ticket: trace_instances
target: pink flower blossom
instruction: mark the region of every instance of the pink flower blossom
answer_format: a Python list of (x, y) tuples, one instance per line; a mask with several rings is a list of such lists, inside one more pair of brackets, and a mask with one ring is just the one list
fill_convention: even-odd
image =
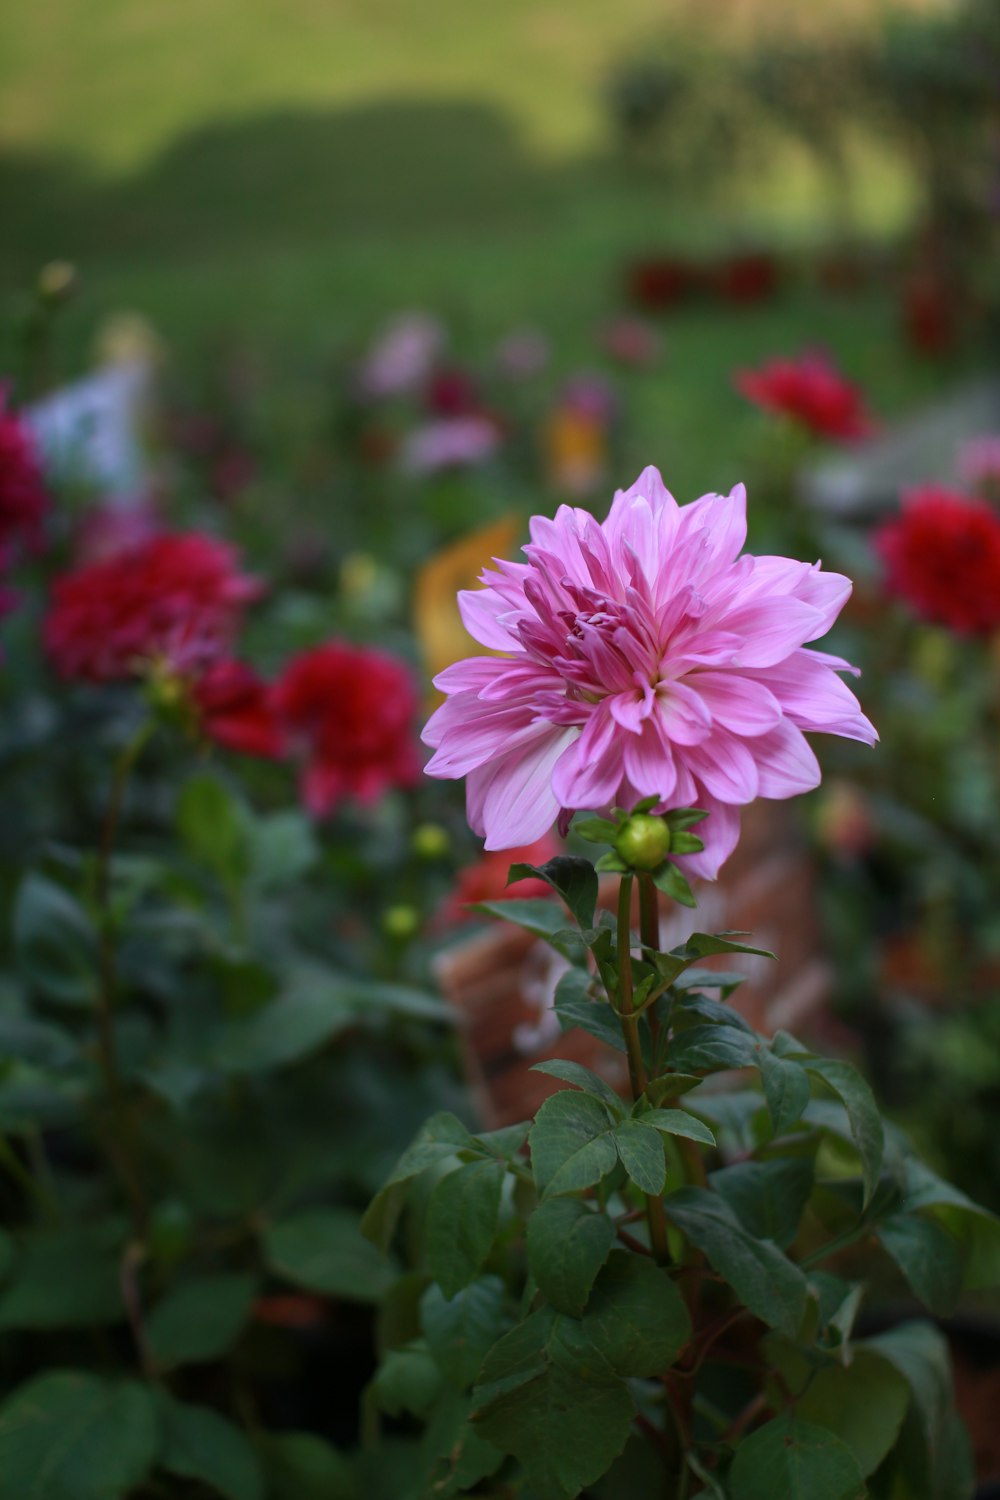
[(617, 494), (605, 523), (580, 509), (562, 506), (554, 519), (533, 517), (525, 562), (500, 562), (481, 576), (485, 588), (458, 595), (465, 627), (481, 644), (503, 655), (471, 657), (445, 670), (434, 682), (449, 697), (428, 722), (423, 739), (436, 750), (427, 773), (442, 778), (466, 777), (468, 822), (492, 850), (529, 843), (577, 809), (601, 810), (656, 795), (660, 811), (696, 805), (709, 814), (699, 827), (706, 849), (678, 860), (690, 873), (713, 878), (739, 838), (739, 808), (759, 797), (784, 799), (819, 784), (819, 765), (802, 731), (822, 731), (874, 743), (877, 734), (837, 672), (855, 670), (839, 657), (802, 648), (829, 630), (851, 590), (849, 579), (785, 557), (740, 555), (746, 536), (745, 493), (740, 485), (727, 497), (712, 494), (679, 508), (655, 469), (648, 467), (630, 489)]
[(389, 324), (370, 349), (358, 372), (358, 382), (361, 393), (370, 399), (381, 399), (410, 392), (420, 387), (429, 376), (445, 344), (445, 333), (441, 325), (429, 315), (417, 312), (401, 315)]
[(444, 469), (473, 466), (490, 458), (499, 446), (500, 434), (495, 422), (481, 414), (442, 418), (428, 423), (410, 433), (404, 443), (400, 461), (405, 472), (417, 476), (435, 473)]

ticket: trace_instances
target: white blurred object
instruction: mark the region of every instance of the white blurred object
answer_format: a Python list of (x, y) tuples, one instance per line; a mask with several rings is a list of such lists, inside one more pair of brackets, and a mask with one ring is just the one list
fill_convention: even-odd
[(882, 512), (897, 506), (901, 491), (928, 482), (954, 482), (956, 455), (965, 441), (1000, 427), (1000, 382), (992, 380), (959, 390), (952, 397), (929, 406), (848, 453), (825, 459), (807, 468), (799, 478), (800, 494), (810, 505), (829, 514), (844, 517)]
[(99, 491), (105, 499), (125, 499), (142, 494), (148, 471), (141, 436), (151, 383), (151, 368), (146, 362), (135, 362), (108, 367), (66, 386), (25, 409), (23, 417), (38, 445), (46, 472), (54, 479), (80, 482)]

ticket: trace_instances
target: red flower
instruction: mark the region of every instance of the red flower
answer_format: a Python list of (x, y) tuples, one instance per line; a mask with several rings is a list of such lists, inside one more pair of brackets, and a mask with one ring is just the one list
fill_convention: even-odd
[(680, 303), (699, 287), (700, 276), (696, 269), (686, 262), (678, 258), (664, 256), (637, 261), (627, 268), (626, 278), (628, 294), (633, 303), (651, 312), (663, 311)]
[(18, 416), (6, 409), (6, 394), (0, 385), (0, 546), (15, 542), (35, 548), (41, 544), (43, 523), (48, 507), (48, 497), (32, 437)]
[(562, 852), (562, 847), (550, 832), (533, 843), (522, 847), (484, 853), (476, 862), (460, 870), (457, 875), (455, 888), (440, 914), (446, 921), (453, 922), (467, 920), (474, 915), (465, 908), (474, 903), (515, 898), (519, 899), (554, 896), (553, 888), (541, 879), (526, 877), (509, 889), (506, 885), (511, 864), (524, 863), (539, 866)]
[(760, 369), (737, 372), (734, 382), (740, 392), (765, 411), (788, 418), (806, 428), (812, 435), (847, 442), (866, 436), (873, 430), (874, 424), (858, 388), (844, 378), (822, 354), (810, 353), (796, 359), (776, 358), (765, 363)]
[(716, 270), (714, 278), (716, 289), (726, 299), (736, 303), (751, 304), (771, 298), (777, 290), (779, 278), (778, 266), (773, 256), (761, 252), (730, 256), (720, 264)]
[(986, 633), (1000, 627), (1000, 517), (989, 505), (937, 486), (927, 486), (909, 493), (900, 514), (882, 525), (875, 537), (875, 547), (885, 566), (887, 591), (905, 600), (921, 618), (969, 634)]
[(273, 688), (258, 677), (251, 667), (235, 659), (214, 663), (193, 687), (193, 699), (199, 718), (199, 727), (206, 738), (227, 749), (253, 756), (275, 759), (283, 754), (285, 746), (284, 736), (275, 712)]
[(86, 565), (55, 580), (44, 630), (45, 649), (61, 677), (107, 682), (144, 674), (155, 664), (192, 678), (229, 654), (244, 605), (260, 595), (259, 581), (237, 572), (235, 552), (230, 546), (204, 534), (161, 535), (105, 560)]
[(412, 731), (418, 702), (415, 684), (403, 663), (384, 653), (334, 641), (304, 652), (292, 659), (275, 689), (274, 701), (292, 752), (302, 760), (302, 796), (306, 806), (317, 818), (329, 815), (346, 797), (369, 803), (391, 788), (413, 785), (421, 768)]

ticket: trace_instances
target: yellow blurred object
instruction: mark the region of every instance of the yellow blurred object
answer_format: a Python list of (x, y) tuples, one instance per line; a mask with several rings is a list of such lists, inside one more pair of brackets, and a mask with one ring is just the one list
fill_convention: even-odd
[(367, 553), (355, 552), (345, 557), (342, 563), (340, 573), (340, 583), (342, 592), (352, 601), (364, 600), (371, 592), (377, 582), (378, 566), (374, 557)]
[(597, 489), (607, 473), (609, 456), (607, 423), (599, 417), (576, 409), (572, 405), (566, 404), (555, 409), (549, 417), (545, 432), (546, 465), (551, 486), (556, 490), (574, 496), (583, 496)]
[(75, 265), (68, 261), (57, 260), (46, 263), (40, 270), (37, 282), (37, 291), (41, 300), (49, 304), (55, 304), (68, 298), (76, 288), (78, 277)]
[(95, 363), (102, 366), (139, 365), (151, 368), (162, 364), (165, 354), (165, 346), (152, 324), (141, 314), (131, 311), (122, 311), (109, 315), (100, 325), (94, 340)]
[(415, 581), (413, 612), (415, 629), (428, 674), (432, 677), (469, 654), (490, 654), (467, 634), (461, 620), (456, 597), (459, 590), (476, 587), (480, 572), (496, 557), (510, 556), (524, 530), (520, 518), (511, 516), (467, 536), (441, 551), (420, 570)]

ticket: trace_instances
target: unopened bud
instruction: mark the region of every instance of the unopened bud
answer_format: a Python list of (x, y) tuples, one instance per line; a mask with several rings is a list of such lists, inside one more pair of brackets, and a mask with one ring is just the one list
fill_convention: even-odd
[(664, 818), (646, 813), (632, 813), (623, 824), (614, 842), (614, 850), (630, 868), (641, 871), (652, 871), (658, 868), (671, 850), (671, 831)]

